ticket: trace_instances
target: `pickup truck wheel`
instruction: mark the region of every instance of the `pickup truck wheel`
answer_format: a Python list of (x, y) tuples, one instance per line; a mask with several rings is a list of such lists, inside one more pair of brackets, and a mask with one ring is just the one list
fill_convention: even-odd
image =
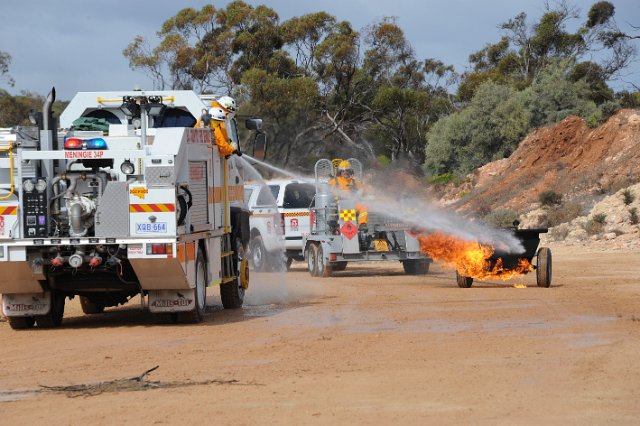
[(203, 253), (199, 249), (196, 261), (196, 281), (194, 290), (195, 302), (195, 306), (193, 310), (189, 312), (179, 312), (176, 318), (181, 322), (190, 323), (199, 323), (204, 320), (206, 305), (206, 279), (207, 275), (206, 270), (206, 265)]
[(45, 315), (38, 316), (34, 317), (38, 327), (49, 328), (57, 327), (61, 325), (64, 313), (65, 303), (66, 296), (55, 290), (51, 290), (51, 308), (49, 313)]
[(82, 310), (84, 314), (99, 314), (104, 312), (105, 307), (99, 304), (92, 302), (91, 299), (85, 296), (80, 296), (80, 302)]
[(317, 251), (317, 275), (324, 278), (331, 277), (333, 272), (333, 266), (325, 261), (323, 251), (321, 246), (318, 246)]
[(29, 329), (33, 327), (35, 323), (34, 317), (8, 317), (8, 321), (11, 328), (15, 330)]
[(257, 235), (251, 240), (250, 247), (250, 251), (251, 255), (250, 258), (252, 267), (254, 271), (263, 271), (266, 269), (267, 261), (267, 254), (261, 236)]

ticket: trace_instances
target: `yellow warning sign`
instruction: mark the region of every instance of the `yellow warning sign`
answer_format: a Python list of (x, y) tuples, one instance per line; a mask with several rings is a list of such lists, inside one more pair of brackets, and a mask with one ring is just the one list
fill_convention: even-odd
[(146, 194), (149, 192), (147, 188), (143, 187), (136, 187), (129, 190), (130, 194), (135, 196), (141, 199), (144, 199)]
[(341, 220), (346, 221), (352, 221), (356, 219), (356, 213), (355, 209), (343, 209), (345, 210), (341, 210), (339, 215)]

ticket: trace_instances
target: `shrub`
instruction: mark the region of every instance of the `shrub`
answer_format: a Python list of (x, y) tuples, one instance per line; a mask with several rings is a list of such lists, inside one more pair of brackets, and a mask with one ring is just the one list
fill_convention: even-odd
[(504, 208), (499, 208), (492, 211), (484, 216), (484, 221), (489, 224), (497, 228), (507, 228), (513, 226), (513, 222), (518, 219), (518, 214), (514, 211), (510, 209)]
[(431, 177), (429, 180), (430, 183), (436, 185), (442, 185), (447, 184), (454, 181), (455, 177), (454, 173), (450, 173), (445, 173), (435, 176)]
[(631, 191), (629, 188), (626, 189), (622, 191), (622, 195), (623, 201), (625, 205), (630, 205), (635, 200), (635, 196)]
[(561, 206), (557, 206), (550, 209), (547, 213), (547, 221), (549, 227), (554, 227), (562, 223), (569, 222), (578, 217), (582, 215), (582, 207), (579, 203), (573, 202), (566, 202)]
[(593, 215), (592, 219), (593, 221), (602, 225), (606, 224), (606, 214), (604, 213), (600, 213)]
[(558, 226), (554, 227), (549, 230), (549, 235), (553, 242), (554, 241), (562, 241), (566, 239), (569, 233), (569, 229), (567, 225), (561, 225), (563, 226)]
[(376, 159), (377, 159), (378, 164), (384, 168), (385, 168), (391, 164), (391, 159), (387, 156), (383, 154), (379, 154), (381, 155), (378, 155)]
[(593, 219), (589, 219), (583, 226), (583, 228), (587, 233), (589, 235), (593, 235), (600, 234), (604, 229), (604, 224), (597, 222)]
[(636, 207), (633, 207), (629, 209), (629, 215), (630, 215), (629, 219), (631, 224), (638, 224), (639, 220), (637, 209)]
[(562, 202), (562, 198), (563, 198), (562, 194), (557, 193), (551, 190), (547, 191), (544, 191), (539, 194), (539, 201), (543, 206), (547, 206), (560, 205)]

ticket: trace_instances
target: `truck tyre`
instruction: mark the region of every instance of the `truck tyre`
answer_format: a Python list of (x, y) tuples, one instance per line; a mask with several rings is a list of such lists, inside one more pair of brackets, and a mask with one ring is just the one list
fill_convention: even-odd
[(551, 250), (546, 247), (541, 247), (537, 253), (537, 258), (536, 273), (537, 283), (538, 287), (543, 287), (547, 288), (551, 286), (552, 270), (552, 259)]
[(236, 249), (233, 257), (233, 261), (235, 266), (234, 270), (236, 277), (233, 281), (226, 283), (220, 285), (220, 292), (222, 304), (225, 309), (237, 309), (242, 307), (245, 293), (245, 289), (242, 284), (241, 273), (241, 265), (244, 255), (244, 250), (241, 242), (236, 241)]
[(85, 296), (80, 296), (80, 302), (82, 310), (84, 314), (99, 314), (104, 312), (105, 307), (99, 304), (92, 302), (91, 299)]
[(348, 262), (344, 261), (340, 261), (342, 262), (336, 262), (332, 264), (333, 271), (343, 271), (346, 269)]
[(195, 306), (193, 310), (189, 312), (184, 312), (178, 313), (177, 318), (180, 322), (189, 323), (201, 323), (204, 319), (206, 307), (206, 284), (207, 274), (205, 258), (202, 250), (198, 250), (198, 254), (196, 258), (196, 263), (195, 267), (196, 271), (196, 281), (194, 291)]
[(263, 271), (266, 269), (267, 261), (267, 254), (261, 236), (257, 234), (251, 241), (250, 245), (251, 261), (252, 267), (254, 271)]
[(61, 293), (55, 290), (51, 290), (51, 308), (49, 313), (45, 315), (38, 316), (34, 317), (38, 327), (49, 328), (57, 327), (61, 325), (64, 313), (65, 303), (66, 297)]
[(456, 273), (456, 277), (457, 283), (460, 288), (469, 288), (472, 286), (473, 282), (473, 278), (464, 276), (459, 274), (457, 270)]
[(307, 245), (306, 251), (306, 255), (308, 266), (309, 271), (311, 276), (318, 276), (318, 266), (317, 262), (318, 250), (316, 243), (311, 243)]
[(332, 277), (333, 269), (332, 265), (327, 262), (324, 257), (322, 246), (318, 246), (317, 251), (317, 272), (318, 276), (325, 278)]
[(11, 328), (15, 330), (29, 329), (33, 327), (35, 323), (34, 317), (8, 317), (8, 321)]

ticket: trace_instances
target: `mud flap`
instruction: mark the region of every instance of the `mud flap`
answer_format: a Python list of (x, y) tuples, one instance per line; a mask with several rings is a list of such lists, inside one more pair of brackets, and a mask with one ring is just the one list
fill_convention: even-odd
[(43, 293), (9, 294), (3, 294), (2, 296), (3, 312), (6, 317), (27, 317), (45, 315), (49, 313), (51, 308), (51, 292), (45, 292)]
[(161, 290), (149, 291), (148, 296), (148, 304), (150, 312), (155, 313), (166, 313), (187, 312), (195, 309), (195, 296), (194, 289), (187, 290)]

